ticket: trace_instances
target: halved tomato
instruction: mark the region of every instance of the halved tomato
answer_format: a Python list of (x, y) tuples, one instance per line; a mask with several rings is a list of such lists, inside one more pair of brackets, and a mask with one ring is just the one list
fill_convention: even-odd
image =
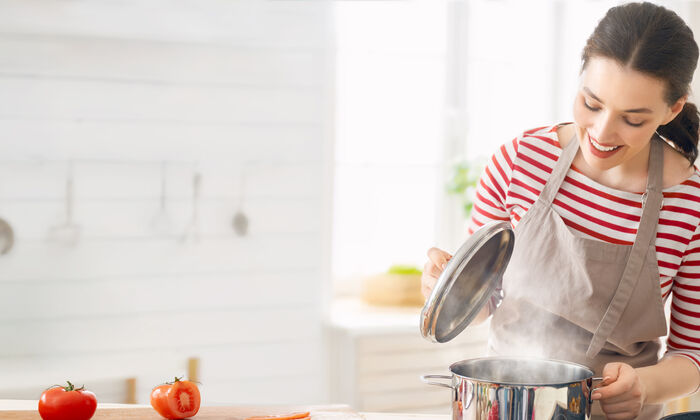
[(196, 384), (190, 381), (184, 381), (176, 377), (174, 381), (159, 386), (153, 389), (150, 400), (153, 407), (160, 415), (168, 419), (183, 419), (194, 416), (198, 412), (201, 402), (201, 398), (199, 390)]

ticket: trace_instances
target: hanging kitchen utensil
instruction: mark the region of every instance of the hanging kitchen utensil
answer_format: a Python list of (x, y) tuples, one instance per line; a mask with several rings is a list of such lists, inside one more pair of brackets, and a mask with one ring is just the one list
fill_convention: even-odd
[(199, 241), (199, 218), (198, 211), (202, 176), (199, 172), (194, 172), (193, 178), (192, 193), (193, 193), (192, 200), (192, 213), (189, 224), (188, 224), (182, 237), (182, 242), (193, 241)]
[(247, 234), (249, 226), (249, 219), (244, 210), (245, 184), (245, 169), (242, 169), (240, 175), (239, 201), (237, 210), (233, 217), (232, 222), (232, 226), (235, 233), (239, 236), (244, 236)]
[(14, 233), (12, 228), (8, 221), (4, 218), (0, 218), (0, 255), (7, 254), (12, 248), (14, 244)]
[(511, 257), (514, 245), (514, 234), (509, 222), (493, 222), (483, 226), (471, 235), (448, 262), (426, 302), (421, 312), (420, 327), (422, 335), (427, 339), (434, 342), (447, 342), (464, 330), (490, 299), (499, 300), (501, 278)]
[(167, 196), (167, 162), (163, 161), (161, 164), (161, 177), (160, 200), (160, 207), (158, 212), (154, 217), (151, 224), (152, 228), (157, 232), (162, 234), (170, 232), (172, 222), (166, 210)]
[(69, 245), (75, 245), (78, 241), (81, 229), (79, 225), (75, 224), (73, 220), (74, 200), (74, 185), (73, 162), (69, 162), (67, 169), (65, 192), (65, 223), (52, 227), (49, 231), (49, 238), (54, 241), (60, 242)]

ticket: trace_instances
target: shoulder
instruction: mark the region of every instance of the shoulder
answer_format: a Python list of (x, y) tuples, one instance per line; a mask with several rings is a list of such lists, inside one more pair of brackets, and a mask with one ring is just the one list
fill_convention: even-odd
[(664, 164), (663, 187), (666, 189), (684, 183), (689, 180), (692, 185), (692, 181), (698, 182), (698, 170), (681, 154), (668, 144), (664, 142)]
[(557, 159), (561, 152), (561, 146), (559, 142), (558, 131), (559, 124), (534, 128), (524, 131), (513, 140), (513, 148), (519, 157), (528, 157), (538, 159), (542, 157)]

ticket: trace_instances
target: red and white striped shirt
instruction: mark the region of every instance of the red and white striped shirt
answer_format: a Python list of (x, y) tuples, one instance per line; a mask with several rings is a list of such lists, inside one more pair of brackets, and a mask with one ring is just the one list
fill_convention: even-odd
[[(692, 176), (680, 184), (663, 190), (663, 206), (660, 213), (656, 238), (656, 249), (660, 279), (661, 294), (665, 302), (672, 292), (670, 328), (667, 340), (667, 354), (681, 355), (690, 358), (700, 370), (700, 174), (697, 168)], [(556, 132), (558, 125), (530, 130), (501, 147), (489, 161), (479, 182), (469, 226), (469, 234), (488, 221), (501, 220), (509, 221), (514, 228), (538, 197), (562, 151)], [(572, 165), (553, 202), (553, 207), (570, 229), (582, 236), (616, 244), (633, 245), (641, 215), (642, 192), (634, 193), (609, 188), (590, 179)]]

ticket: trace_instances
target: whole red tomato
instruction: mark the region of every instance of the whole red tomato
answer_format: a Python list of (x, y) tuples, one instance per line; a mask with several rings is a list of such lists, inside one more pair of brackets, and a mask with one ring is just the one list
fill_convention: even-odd
[(190, 381), (183, 381), (176, 377), (174, 381), (159, 386), (153, 389), (150, 399), (152, 407), (162, 416), (168, 419), (183, 419), (194, 416), (198, 411), (200, 406), (201, 400), (199, 389), (195, 383)]
[(43, 420), (88, 420), (94, 415), (97, 405), (97, 400), (95, 394), (84, 389), (84, 386), (76, 389), (74, 385), (68, 381), (67, 387), (57, 385), (46, 390), (42, 394), (38, 404), (38, 410), (40, 415)]

